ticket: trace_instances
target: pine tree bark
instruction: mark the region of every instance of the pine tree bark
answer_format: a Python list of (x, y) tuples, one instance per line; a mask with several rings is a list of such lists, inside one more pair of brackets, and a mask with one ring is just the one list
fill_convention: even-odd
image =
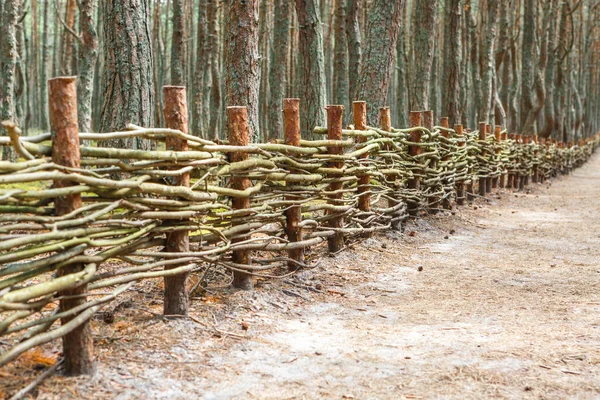
[(435, 46), (435, 38), (438, 3), (438, 0), (429, 0), (427, 1), (417, 1), (413, 16), (412, 29), (414, 33), (413, 40), (413, 48), (414, 60), (412, 64), (413, 68), (412, 79), (412, 85), (410, 104), (410, 109), (414, 111), (425, 110), (429, 110), (430, 106), (429, 101), (430, 86), (432, 66)]
[[(0, 121), (7, 120), (11, 120), (15, 118), (14, 90), (15, 80), (15, 64), (17, 52), (16, 28), (18, 12), (20, 6), (21, 0), (0, 0), (0, 36), (3, 40), (0, 40)], [(7, 146), (3, 146), (2, 160), (8, 160), (10, 156), (10, 148)], [(4, 127), (0, 126), (0, 136), (6, 136), (7, 134)]]
[[(103, 43), (104, 65), (102, 81), (103, 105), (100, 117), (99, 128), (101, 132), (110, 132), (124, 129), (128, 123), (147, 127), (152, 125), (153, 119), (155, 91), (152, 72), (153, 68), (153, 57), (148, 25), (149, 7), (148, 0), (114, 0), (103, 3)], [(131, 139), (116, 139), (105, 141), (103, 145), (117, 148), (148, 149), (151, 143), (146, 139), (135, 138)]]
[(219, 138), (219, 123), (221, 116), (222, 97), (221, 92), (221, 78), (219, 58), (220, 47), (219, 22), (219, 14), (218, 9), (219, 0), (209, 0), (208, 16), (209, 22), (208, 28), (210, 37), (208, 52), (210, 60), (210, 76), (211, 80), (210, 93), (210, 117), (209, 138)]
[(199, 0), (197, 20), (196, 59), (195, 60), (193, 85), (192, 120), (192, 133), (196, 135), (204, 133), (207, 125), (205, 109), (205, 100), (206, 80), (210, 70), (208, 62), (207, 51), (208, 36), (207, 25), (207, 16), (208, 0)]
[(479, 121), (488, 123), (493, 101), (493, 77), (495, 65), (494, 58), (494, 48), (497, 32), (497, 26), (499, 14), (499, 1), (488, 1), (487, 14), (488, 18), (487, 23), (484, 27), (485, 31), (484, 35), (485, 39), (481, 51), (482, 60), (481, 67), (481, 100), (478, 115)]
[(246, 106), (248, 110), (248, 119), (250, 130), (250, 137), (252, 142), (260, 141), (259, 117), (258, 113), (259, 103), (260, 68), (259, 64), (260, 60), (258, 46), (258, 33), (259, 28), (258, 19), (258, 0), (235, 0), (228, 3), (227, 15), (226, 50), (225, 54), (226, 96), (226, 106)]
[(173, 6), (172, 28), (171, 55), (171, 85), (185, 86), (185, 64), (186, 60), (185, 55), (186, 51), (185, 40), (185, 33), (184, 0), (173, 0)]
[(95, 68), (98, 52), (98, 38), (95, 26), (94, 18), (94, 14), (96, 6), (96, 0), (80, 0), (79, 5), (79, 27), (81, 38), (79, 45), (78, 77), (77, 88), (79, 132), (90, 132), (92, 129), (92, 100)]
[(403, 0), (394, 1), (382, 0), (375, 0), (370, 8), (367, 31), (369, 34), (366, 40), (363, 63), (354, 98), (359, 101), (368, 101), (367, 123), (379, 126), (379, 109), (385, 105), (388, 93), (388, 87), (390, 83), (393, 62), (403, 10)]
[(49, 128), (48, 103), (48, 94), (47, 81), (48, 77), (49, 49), (48, 39), (49, 31), (49, 7), (50, 9), (49, 1), (44, 1), (43, 16), (42, 50), (40, 72), (40, 105), (39, 109), (40, 115), (40, 128), (45, 131)]
[(76, 0), (67, 0), (65, 12), (65, 17), (64, 21), (68, 28), (63, 27), (61, 42), (60, 67), (59, 68), (61, 75), (66, 76), (72, 75), (73, 70), (72, 68), (74, 41), (74, 37), (69, 30), (74, 31), (75, 25), (75, 17), (77, 4)]
[[(347, 4), (346, 21), (346, 32), (348, 44), (348, 89), (349, 97), (354, 96), (359, 76), (361, 63), (362, 63), (362, 39), (359, 21), (363, 2), (363, 0), (348, 0)], [(351, 97), (349, 100), (353, 100)]]
[(524, 9), (523, 18), (525, 22), (523, 25), (523, 39), (521, 51), (521, 90), (520, 113), (520, 129), (524, 126), (531, 110), (534, 105), (534, 60), (537, 53), (536, 48), (537, 44), (536, 37), (536, 0), (524, 0)]
[(446, 0), (445, 5), (444, 42), (444, 54), (443, 77), (442, 81), (445, 86), (442, 92), (442, 112), (449, 118), (450, 126), (461, 124), (461, 83), (462, 45), (461, 19), (462, 17), (462, 6), (460, 0)]
[(301, 112), (302, 133), (305, 138), (312, 138), (312, 131), (315, 126), (323, 126), (325, 122), (326, 89), (325, 66), (323, 48), (323, 38), (318, 6), (318, 0), (296, 0), (296, 11), (298, 19), (300, 56), (299, 60), (300, 70), (301, 101), (303, 105)]
[(270, 100), (269, 111), (269, 129), (268, 139), (275, 139), (280, 138), (284, 127), (281, 109), (285, 95), (287, 82), (286, 61), (289, 50), (289, 36), (288, 32), (290, 27), (290, 2), (287, 0), (277, 0), (275, 6), (273, 45), (271, 53), (271, 65), (269, 73)]
[(344, 105), (349, 111), (351, 108), (349, 97), (348, 64), (348, 42), (346, 34), (346, 0), (336, 0), (335, 18), (334, 69), (334, 81), (333, 100), (335, 104)]

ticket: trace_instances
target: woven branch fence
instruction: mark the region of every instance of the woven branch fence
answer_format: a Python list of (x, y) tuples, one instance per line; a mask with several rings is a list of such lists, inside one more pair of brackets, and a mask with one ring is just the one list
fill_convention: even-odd
[[(331, 254), (343, 249), (346, 238), (399, 227), (407, 218), (465, 203), (465, 199), (487, 194), (495, 187), (522, 188), (531, 180), (542, 181), (583, 164), (600, 143), (600, 135), (568, 145), (554, 141), (508, 134), (497, 126), (493, 134), (484, 122), (474, 132), (457, 125), (450, 129), (446, 118), (434, 127), (433, 112), (411, 112), (409, 129), (392, 129), (388, 107), (381, 110), (382, 127), (366, 126), (366, 102), (354, 102), (354, 124), (347, 129), (342, 128), (343, 106), (327, 107), (327, 127), (314, 128), (324, 139), (308, 141), (300, 138), (299, 99), (284, 100), (285, 140), (274, 143), (248, 143), (248, 121), (245, 107), (229, 107), (228, 143), (216, 143), (188, 134), (184, 87), (165, 87), (165, 129), (128, 126), (124, 132), (100, 133), (77, 133), (75, 79), (59, 77), (50, 81), (50, 105), (52, 133), (20, 138), (17, 126), (5, 122), (10, 137), (0, 137), (0, 146), (12, 146), (21, 158), (15, 162), (0, 162), (0, 336), (0, 367), (34, 347), (63, 336), (66, 371), (85, 373), (93, 360), (91, 333), (87, 321), (102, 307), (143, 279), (165, 278), (165, 315), (187, 313), (186, 275), (218, 268), (233, 271), (233, 286), (251, 288), (251, 276), (282, 277), (312, 266), (304, 255), (325, 241)], [(105, 140), (147, 138), (167, 150), (146, 151), (78, 144)]]

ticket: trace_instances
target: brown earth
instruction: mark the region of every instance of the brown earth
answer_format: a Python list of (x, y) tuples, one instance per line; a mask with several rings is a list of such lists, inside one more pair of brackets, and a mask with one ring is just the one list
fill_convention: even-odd
[[(591, 399), (600, 397), (600, 153), (582, 168), (551, 183), (532, 185), (528, 193), (501, 192), (455, 212), (408, 223), (404, 233), (388, 232), (352, 245), (350, 249), (333, 258), (325, 258), (319, 267), (283, 282), (261, 281), (255, 292), (232, 292), (223, 288), (211, 288), (210, 295), (192, 301), (191, 319), (166, 320), (156, 315), (162, 308), (158, 299), (141, 305), (137, 299), (115, 315), (116, 323), (94, 322), (99, 370), (93, 378), (52, 377), (35, 391), (39, 399), (97, 398), (190, 399), (258, 398), (262, 399), (349, 398), (364, 399), (439, 398), (498, 398)], [(0, 383), (11, 394), (40, 372), (25, 371), (18, 363), (0, 372)]]

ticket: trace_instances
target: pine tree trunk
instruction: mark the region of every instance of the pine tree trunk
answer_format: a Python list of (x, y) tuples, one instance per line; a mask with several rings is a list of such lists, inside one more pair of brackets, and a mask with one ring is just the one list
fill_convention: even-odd
[(354, 99), (367, 101), (369, 106), (367, 116), (367, 123), (379, 125), (379, 109), (384, 106), (387, 98), (388, 88), (391, 78), (392, 67), (403, 10), (403, 0), (394, 1), (382, 0), (375, 0), (369, 10), (368, 29), (369, 34), (366, 40), (363, 63)]
[(208, 0), (200, 0), (198, 5), (197, 26), (196, 56), (195, 60), (194, 75), (192, 93), (193, 98), (192, 107), (192, 133), (196, 135), (204, 134), (207, 125), (204, 101), (205, 97), (204, 93), (206, 89), (205, 85), (206, 81), (207, 71), (211, 71), (208, 67), (207, 53), (206, 49), (208, 40), (207, 33), (207, 14)]
[(49, 28), (49, 12), (50, 6), (49, 1), (44, 1), (43, 18), (42, 50), (40, 72), (40, 100), (39, 104), (40, 120), (40, 128), (45, 131), (47, 131), (49, 127), (48, 104), (48, 92), (47, 83), (48, 75), (47, 75), (49, 59), (49, 46), (48, 42)]
[[(103, 51), (105, 59), (102, 81), (102, 90), (104, 103), (99, 122), (99, 128), (101, 132), (110, 132), (124, 129), (128, 123), (146, 127), (150, 126), (154, 120), (153, 116), (155, 93), (152, 76), (153, 63), (152, 50), (148, 24), (149, 8), (148, 0), (115, 0), (103, 3)], [(148, 149), (151, 143), (147, 140), (140, 138), (107, 140), (103, 145), (117, 148)]]
[(348, 42), (346, 34), (346, 0), (336, 0), (335, 18), (334, 71), (334, 79), (333, 102), (339, 105), (344, 105), (349, 110), (351, 109), (350, 105), (349, 94), (348, 67)]
[(210, 58), (211, 82), (211, 103), (210, 108), (211, 112), (210, 121), (209, 138), (219, 138), (219, 123), (221, 116), (221, 108), (222, 104), (221, 93), (221, 79), (219, 58), (220, 46), (220, 37), (218, 29), (219, 23), (218, 0), (210, 0), (208, 12), (209, 23), (208, 27), (210, 36), (208, 53)]
[[(62, 76), (69, 76), (73, 74), (72, 63), (73, 59), (74, 37), (64, 26), (61, 41), (60, 65), (59, 69)], [(75, 27), (75, 16), (77, 4), (76, 0), (67, 0), (64, 22), (73, 31)]]
[(493, 101), (493, 69), (495, 68), (494, 57), (494, 46), (496, 37), (499, 12), (499, 1), (489, 1), (487, 11), (488, 20), (484, 27), (485, 32), (483, 34), (485, 38), (481, 51), (482, 60), (481, 71), (481, 100), (478, 115), (479, 121), (488, 123)]
[(98, 38), (93, 17), (96, 6), (96, 0), (80, 0), (79, 27), (81, 38), (79, 46), (78, 78), (77, 85), (78, 113), (79, 132), (90, 132), (92, 129), (92, 100), (95, 68), (97, 60), (98, 50)]
[(534, 105), (534, 60), (537, 53), (536, 46), (536, 0), (524, 0), (524, 11), (523, 18), (525, 22), (523, 25), (523, 41), (521, 50), (521, 87), (520, 118), (520, 128), (523, 128), (530, 113)]
[(412, 86), (410, 104), (410, 109), (414, 111), (429, 110), (430, 106), (429, 101), (429, 97), (431, 74), (435, 45), (435, 39), (437, 12), (438, 7), (437, 0), (432, 0), (428, 1), (417, 1), (413, 16), (413, 24), (412, 31), (414, 32), (413, 41), (413, 52), (414, 56), (412, 80)]
[[(20, 4), (20, 0), (2, 0), (0, 3), (0, 36), (3, 40), (0, 40), (0, 121), (9, 120), (14, 120), (15, 116), (14, 105), (15, 66), (16, 50), (17, 43), (16, 38), (16, 28), (18, 11)], [(8, 160), (10, 156), (10, 148), (4, 145), (3, 149), (2, 160)], [(4, 128), (0, 125), (0, 136), (6, 136), (7, 134)]]
[(312, 0), (296, 0), (296, 11), (298, 18), (299, 38), (300, 58), (299, 56), (301, 96), (301, 115), (302, 133), (305, 138), (312, 138), (312, 131), (315, 126), (323, 126), (325, 122), (326, 90), (326, 84), (322, 29), (319, 14), (318, 1)]
[(348, 44), (348, 89), (349, 101), (359, 100), (351, 98), (356, 92), (356, 88), (359, 76), (362, 59), (362, 39), (359, 21), (361, 13), (362, 5), (364, 0), (348, 0), (347, 4), (346, 23), (346, 32)]
[(186, 60), (185, 55), (185, 43), (184, 4), (184, 0), (172, 0), (173, 2), (172, 32), (171, 51), (171, 62), (170, 66), (171, 70), (171, 85), (181, 86), (185, 86), (185, 64)]
[(442, 112), (449, 117), (450, 125), (461, 124), (461, 83), (462, 45), (461, 18), (462, 16), (462, 6), (460, 0), (446, 0), (445, 4), (444, 45), (443, 61), (444, 60), (442, 81), (445, 86), (442, 95)]
[(235, 1), (229, 4), (227, 11), (225, 64), (226, 76), (226, 106), (246, 106), (248, 110), (248, 118), (251, 142), (260, 142), (259, 117), (258, 113), (259, 109), (260, 61), (258, 45), (258, 35), (259, 31), (258, 18), (258, 0), (249, 0), (245, 2)]
[(285, 95), (287, 82), (286, 61), (289, 50), (289, 45), (290, 37), (288, 33), (290, 26), (290, 2), (287, 0), (276, 0), (275, 9), (273, 45), (271, 55), (271, 65), (269, 73), (270, 86), (269, 127), (268, 139), (276, 139), (282, 137), (283, 127), (283, 118), (281, 109)]

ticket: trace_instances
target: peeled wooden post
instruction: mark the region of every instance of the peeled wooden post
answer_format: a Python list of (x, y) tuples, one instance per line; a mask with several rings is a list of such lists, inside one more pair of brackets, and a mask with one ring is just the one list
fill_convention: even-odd
[[(409, 117), (409, 123), (411, 128), (421, 126), (422, 116), (423, 113), (418, 111), (411, 111)], [(420, 189), (420, 178), (416, 176), (408, 180), (407, 184), (409, 189), (417, 191)], [(417, 216), (419, 206), (418, 201), (410, 200), (412, 201), (408, 201), (408, 211), (411, 216)], [(420, 143), (422, 134), (421, 130), (417, 130), (410, 133), (410, 141), (414, 143)], [(409, 155), (414, 157), (420, 155), (420, 147), (415, 145), (409, 145)], [(421, 174), (421, 169), (412, 172), (416, 174)]]
[[(72, 168), (80, 168), (80, 146), (78, 128), (76, 87), (76, 77), (59, 77), (48, 80), (49, 90), (49, 112), (52, 140), (52, 160), (55, 164)], [(89, 321), (86, 321), (62, 338), (65, 374), (72, 375), (92, 374), (94, 370), (93, 337)], [(82, 305), (86, 303), (87, 283), (75, 288), (59, 291), (58, 296), (69, 296), (70, 298), (60, 300), (60, 311), (64, 312)], [(70, 213), (82, 206), (81, 194), (75, 194), (57, 197), (54, 201), (55, 215), (60, 216)], [(57, 277), (79, 272), (83, 270), (83, 265), (78, 263), (65, 266), (56, 271)], [(74, 186), (74, 183), (61, 180), (57, 180), (53, 182), (55, 188)], [(64, 325), (77, 316), (62, 317), (60, 324)]]
[[(301, 138), (300, 127), (299, 99), (295, 98), (283, 99), (284, 132), (285, 134), (285, 144), (299, 147)], [(293, 206), (285, 211), (286, 219), (286, 231), (287, 237), (290, 242), (297, 242), (302, 241), (302, 230), (299, 225), (302, 219), (301, 206)], [(288, 261), (288, 269), (292, 271), (298, 269), (298, 263), (304, 263), (304, 248), (294, 249), (288, 251), (288, 257), (297, 262)], [(299, 197), (288, 193), (285, 200), (292, 201), (299, 200)], [(291, 174), (296, 171), (290, 170)]]
[[(500, 146), (501, 138), (501, 126), (497, 125), (496, 124), (494, 131), (494, 137), (496, 144), (495, 154), (498, 156), (501, 152)], [(496, 189), (498, 186), (499, 178), (501, 177), (497, 176), (492, 179), (492, 189)]]
[[(514, 187), (518, 190), (524, 190), (525, 176), (518, 173), (515, 177)], [(519, 147), (522, 143), (522, 137), (519, 133), (516, 136), (516, 143)]]
[[(479, 125), (479, 139), (482, 143), (486, 141), (486, 123), (484, 122), (480, 122)], [(483, 197), (485, 197), (486, 193), (486, 178), (484, 177), (480, 177), (479, 180), (479, 195)], [(482, 152), (481, 156), (484, 157), (487, 153), (486, 151), (482, 151)]]
[[(460, 181), (461, 182), (456, 182), (456, 197), (457, 205), (463, 205), (465, 200), (465, 191), (464, 182)], [(458, 138), (462, 138), (464, 134), (463, 131), (463, 125), (458, 124), (454, 126), (455, 131)], [(464, 147), (465, 145), (465, 141), (461, 141), (458, 146), (460, 147)]]
[[(370, 176), (367, 174), (361, 174), (358, 178), (358, 207), (360, 211), (367, 213), (371, 212), (370, 191)], [(367, 105), (365, 101), (355, 101), (353, 104), (353, 112), (354, 126), (356, 130), (362, 131), (367, 129)], [(359, 137), (358, 142), (363, 143), (367, 142), (367, 137)], [(360, 159), (364, 160), (368, 160), (369, 156), (367, 153), (360, 156)]]
[[(388, 106), (380, 108), (380, 121), (382, 131), (391, 132), (392, 130), (390, 108)], [(388, 198), (388, 207), (394, 207), (399, 203), (392, 199), (393, 198)], [(395, 185), (396, 177), (393, 175), (389, 175), (385, 178), (388, 182), (390, 181), (394, 182), (394, 187)], [(397, 221), (399, 222), (393, 223), (393, 228), (398, 229), (401, 225), (401, 221)], [(392, 148), (388, 145), (386, 145), (386, 150)]]
[[(188, 112), (186, 96), (186, 88), (182, 86), (163, 86), (165, 127), (181, 131), (186, 134), (188, 133)], [(188, 274), (184, 273), (177, 275), (164, 277), (164, 294), (163, 311), (164, 315), (187, 315), (189, 299), (186, 285)], [(189, 232), (185, 230), (178, 230), (166, 234), (165, 252), (189, 252)], [(188, 151), (188, 141), (168, 134), (165, 139), (166, 151)], [(172, 178), (171, 185), (190, 187), (190, 176), (188, 172)], [(173, 265), (165, 269), (179, 268), (182, 265)]]
[[(424, 128), (425, 128), (431, 132), (433, 131), (434, 119), (434, 115), (432, 110), (428, 110), (423, 112), (423, 124)], [(434, 195), (428, 197), (427, 201), (428, 205), (428, 212), (435, 215), (438, 211), (439, 203), (439, 199)], [(428, 167), (433, 170), (437, 170), (437, 160), (433, 157)], [(429, 140), (434, 140), (433, 138)], [(436, 188), (434, 186), (434, 191)]]
[[(450, 198), (448, 193), (444, 193), (444, 198), (442, 202), (442, 205), (444, 209), (450, 209), (451, 205)], [(440, 120), (440, 127), (448, 129), (449, 127), (449, 118), (447, 117), (442, 117)], [(449, 138), (450, 136), (448, 131), (442, 130), (442, 136), (446, 138)], [(443, 158), (442, 161), (448, 161), (449, 157), (449, 155)]]
[[(527, 171), (527, 172), (523, 177), (523, 183), (521, 189), (523, 189), (529, 185), (529, 180), (530, 176), (529, 175), (529, 171)], [(529, 136), (523, 136), (523, 143), (524, 145), (528, 145), (530, 143), (531, 137)]]
[[(489, 175), (486, 179), (486, 193), (491, 193), (492, 187), (492, 177), (489, 177)], [(491, 133), (491, 126), (490, 124), (486, 124), (486, 139)]]
[[(341, 105), (330, 105), (326, 107), (327, 113), (327, 118), (328, 140), (342, 140), (343, 116), (344, 107)], [(343, 228), (343, 216), (337, 216), (330, 219), (328, 227), (336, 229), (335, 233), (328, 238), (328, 249), (330, 253), (335, 253), (341, 250), (344, 245), (344, 238), (343, 233), (339, 230)], [(329, 196), (329, 204), (334, 205), (340, 205), (343, 198), (342, 190), (343, 186), (343, 182), (332, 182), (329, 186), (329, 191), (332, 192)], [(343, 154), (343, 147), (328, 147), (329, 154), (339, 155)], [(332, 161), (329, 167), (336, 168), (343, 168), (343, 162), (339, 161)], [(338, 213), (338, 211), (332, 210), (328, 213), (333, 214)]]
[[(472, 177), (472, 175), (466, 187), (466, 197), (468, 201), (473, 201), (475, 196), (474, 195), (474, 181)], [(469, 134), (471, 133), (471, 129), (467, 129), (465, 133)], [(471, 170), (468, 172), (472, 172)]]
[[(501, 188), (505, 188), (506, 184), (506, 173), (504, 172), (500, 175), (499, 182), (499, 187)], [(503, 132), (505, 133), (501, 133), (500, 142), (503, 142), (507, 140), (507, 132)]]
[[(538, 164), (534, 165), (534, 166), (532, 178), (533, 183), (538, 183), (539, 180), (538, 175), (539, 175)], [(535, 145), (535, 153), (534, 153), (536, 157), (539, 156), (539, 150), (538, 143), (539, 145), (538, 135), (536, 134), (532, 136), (532, 140)]]
[[(228, 118), (228, 136), (229, 144), (233, 146), (248, 146), (249, 142), (249, 129), (247, 107), (232, 106), (227, 108)], [(247, 290), (251, 290), (253, 286), (251, 275), (245, 272), (239, 271), (234, 271), (232, 285), (236, 288)], [(247, 250), (234, 250), (232, 253), (232, 260), (234, 264), (250, 265), (250, 252)], [(249, 178), (237, 177), (231, 177), (231, 187), (236, 190), (246, 190), (251, 186), (251, 182)], [(244, 210), (250, 208), (250, 201), (249, 197), (238, 198), (232, 197), (232, 210)], [(248, 153), (240, 152), (232, 152), (227, 155), (230, 163), (244, 161), (248, 159)], [(241, 239), (233, 240), (234, 243), (245, 239)]]

